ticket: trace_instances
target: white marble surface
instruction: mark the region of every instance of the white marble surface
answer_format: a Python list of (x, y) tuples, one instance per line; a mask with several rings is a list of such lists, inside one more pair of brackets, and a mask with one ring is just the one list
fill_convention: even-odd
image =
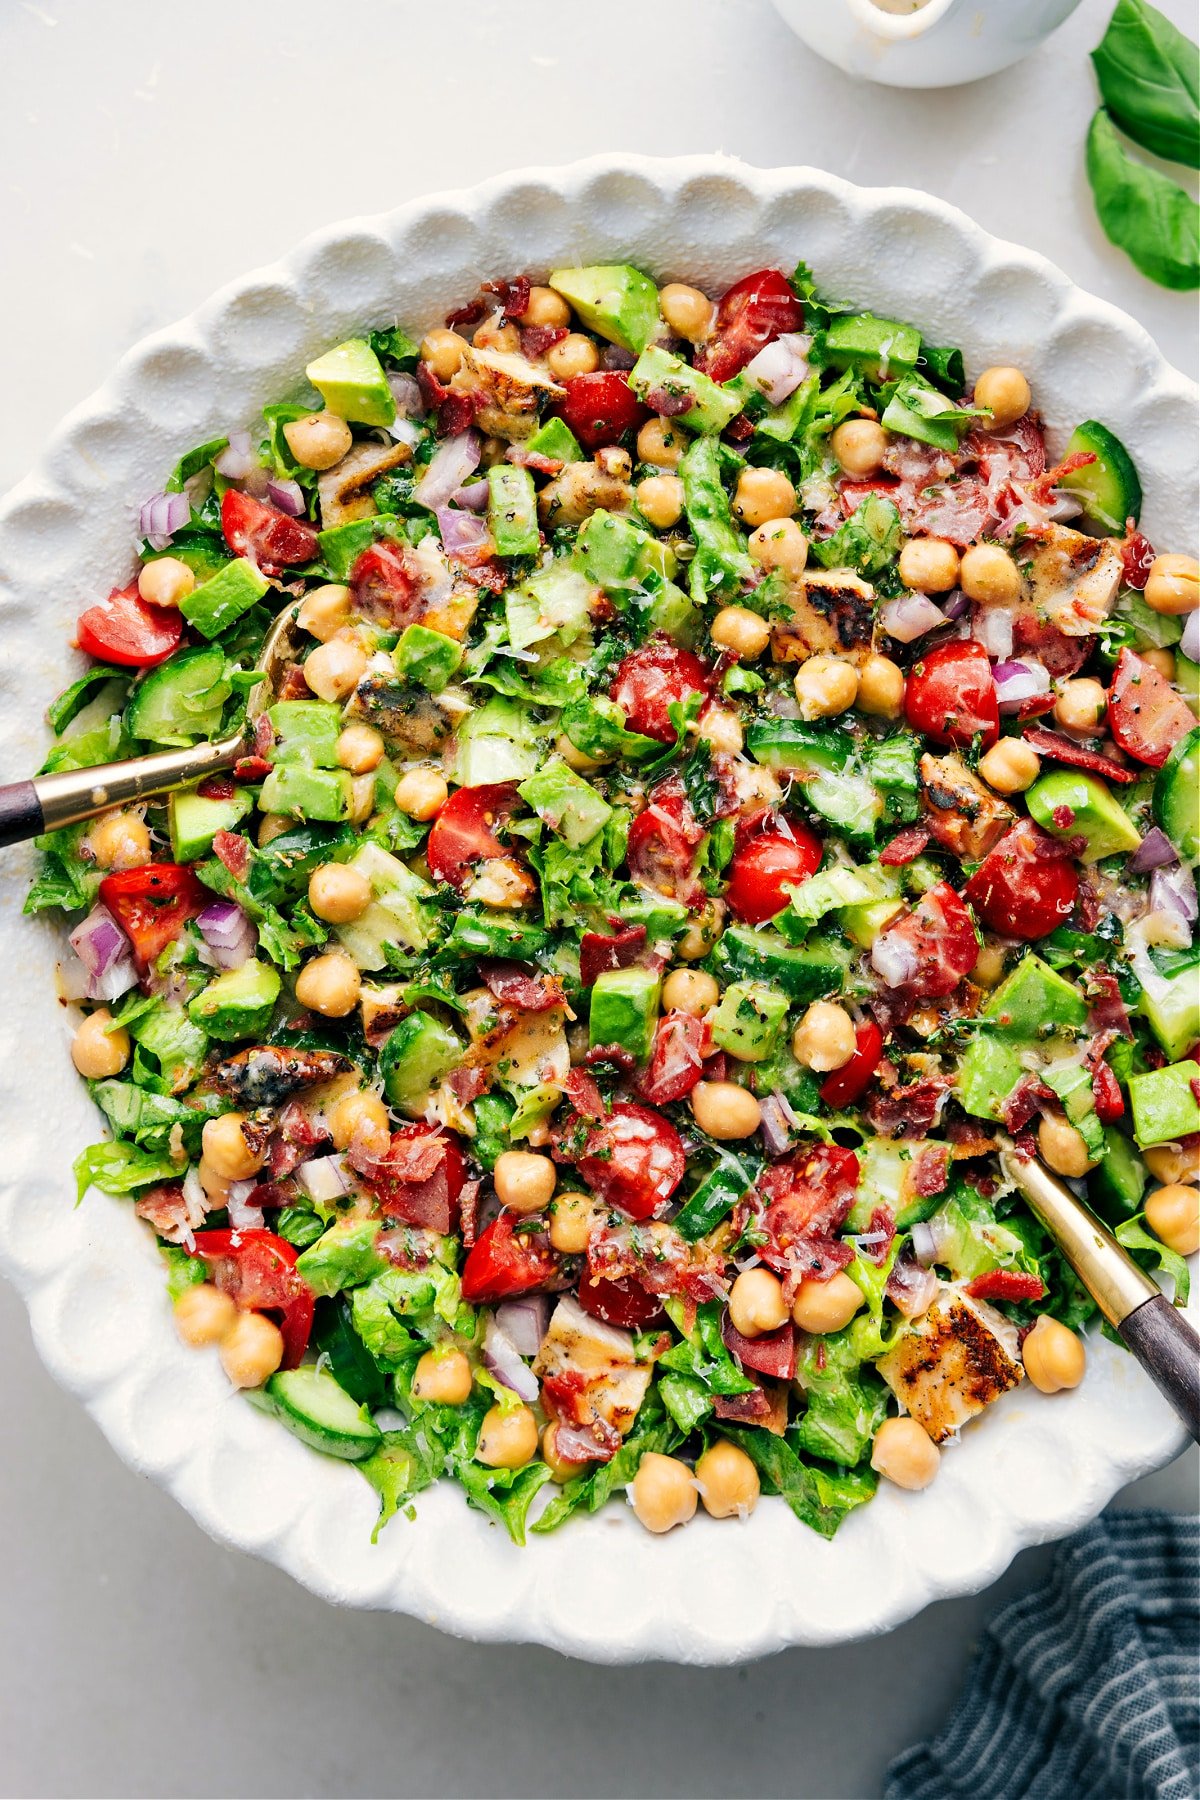
[[(1152, 288), (1104, 240), (1090, 211), (1081, 146), (1095, 97), (1086, 52), (1102, 31), (1109, 0), (1088, 0), (1051, 44), (1024, 66), (969, 89), (916, 96), (858, 87), (805, 54), (764, 0), (611, 0), (599, 15), (567, 0), (468, 0), (453, 12), (404, 1), (213, 0), (202, 10), (139, 0), (5, 0), (0, 10), (0, 241), (4, 243), (0, 362), (8, 428), (0, 433), (0, 490), (25, 472), (60, 415), (92, 388), (127, 344), (322, 223), (516, 165), (621, 146), (656, 153), (722, 148), (761, 164), (813, 162), (864, 183), (906, 182), (949, 198), (991, 230), (1045, 251), (1079, 282), (1139, 317), (1182, 371), (1197, 371), (1195, 300)], [(1000, 1597), (1032, 1578), (1047, 1552), (1029, 1551), (990, 1594), (938, 1606), (885, 1640), (830, 1652), (791, 1652), (744, 1671), (595, 1670), (541, 1652), (460, 1646), (409, 1620), (331, 1612), (273, 1570), (216, 1549), (163, 1494), (130, 1474), (36, 1362), (20, 1303), (0, 1289), (0, 1361), (6, 1372), (6, 1451), (0, 1489), (0, 1792), (6, 1795), (836, 1795), (874, 1794), (888, 1757), (943, 1716), (980, 1626)], [(1121, 1504), (1196, 1505), (1195, 1454), (1128, 1491)], [(1164, 10), (1187, 28), (1193, 9), (1169, 0)], [(1080, 395), (1080, 412), (1102, 412), (1102, 396)]]

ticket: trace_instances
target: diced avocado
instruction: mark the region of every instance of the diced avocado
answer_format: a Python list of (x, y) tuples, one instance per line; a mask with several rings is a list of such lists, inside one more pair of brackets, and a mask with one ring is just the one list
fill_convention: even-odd
[(655, 944), (671, 938), (683, 931), (688, 923), (689, 913), (680, 903), (646, 890), (639, 890), (635, 897), (621, 901), (621, 919), (624, 926), (642, 924), (646, 926), (648, 943)]
[(840, 991), (853, 953), (851, 946), (839, 937), (814, 932), (803, 945), (791, 945), (777, 931), (738, 925), (725, 930), (708, 960), (713, 972), (724, 981), (751, 979), (775, 985), (792, 1000), (810, 1000)]
[(454, 779), (462, 785), (480, 785), (522, 779), (533, 773), (539, 764), (542, 729), (535, 722), (529, 709), (513, 700), (497, 695), (469, 714), (458, 727)]
[(231, 561), (187, 595), (180, 604), (180, 613), (203, 637), (211, 639), (217, 637), (254, 605), (267, 591), (270, 584), (254, 564), (242, 557)]
[(612, 808), (589, 783), (558, 758), (520, 784), (518, 791), (521, 797), (570, 848), (577, 848), (586, 843), (604, 826), (612, 815)]
[(875, 381), (889, 380), (915, 369), (921, 349), (920, 333), (913, 327), (897, 321), (881, 318), (869, 313), (843, 315), (831, 321), (825, 336), (826, 353), (830, 362), (839, 369), (853, 369)]
[(277, 1372), (268, 1379), (263, 1393), (273, 1412), (307, 1447), (350, 1461), (363, 1461), (379, 1446), (383, 1437), (367, 1411), (346, 1392), (326, 1368), (304, 1364), (298, 1368)]
[(453, 925), (440, 955), (450, 962), (488, 958), (536, 962), (546, 950), (550, 942), (549, 933), (542, 927), (513, 914), (471, 909), (464, 909), (455, 914)]
[(1058, 1097), (1070, 1122), (1080, 1134), (1091, 1156), (1096, 1159), (1103, 1155), (1105, 1147), (1104, 1132), (1095, 1110), (1092, 1071), (1084, 1066), (1079, 1056), (1075, 1054), (1049, 1064), (1042, 1069), (1040, 1077)]
[(179, 652), (165, 663), (147, 671), (132, 691), (125, 714), (125, 727), (130, 735), (142, 741), (167, 746), (185, 746), (218, 736), (224, 707), (232, 692), (223, 651), (213, 644)]
[(789, 1004), (787, 995), (766, 983), (757, 981), (740, 981), (728, 985), (709, 1021), (714, 1044), (740, 1061), (759, 1062), (770, 1056), (774, 1050)]
[(340, 769), (318, 769), (299, 762), (281, 762), (273, 767), (263, 783), (259, 803), (261, 810), (311, 820), (333, 822), (348, 818), (350, 810), (351, 777), (348, 771)]
[[(650, 596), (648, 604), (638, 595), (635, 603), (643, 610), (651, 630), (664, 631), (678, 644), (686, 648), (695, 648), (703, 633), (705, 622), (690, 595), (672, 581), (651, 576), (644, 581), (644, 592)], [(752, 671), (742, 670), (742, 675), (753, 675)]]
[(1087, 1006), (1078, 989), (1031, 952), (1027, 952), (1018, 964), (993, 992), (982, 1010), (983, 1017), (995, 1021), (996, 1029), (1006, 1037), (1026, 1041), (1042, 1039), (1056, 1032), (1082, 1030), (1087, 1024)]
[(354, 338), (337, 345), (307, 366), (306, 377), (321, 394), (329, 410), (347, 421), (385, 428), (394, 423), (395, 402), (382, 365), (366, 339)]
[(646, 530), (627, 517), (599, 509), (585, 523), (580, 530), (576, 547), (577, 560), (583, 575), (596, 586), (613, 589), (637, 584), (640, 577), (646, 571), (652, 552), (660, 548)]
[(1200, 1063), (1188, 1060), (1174, 1063), (1165, 1068), (1131, 1076), (1128, 1085), (1133, 1115), (1135, 1140), (1141, 1149), (1180, 1140), (1200, 1130)]
[(337, 743), (342, 727), (341, 709), (334, 704), (318, 700), (306, 701), (280, 701), (269, 708), (267, 715), (275, 737), (273, 757), (276, 762), (302, 762), (316, 768), (333, 769), (338, 767)]
[[(318, 534), (318, 550), (321, 561), (335, 581), (344, 582), (348, 579), (360, 555), (389, 530), (388, 518), (376, 516), (329, 527)], [(394, 530), (394, 520), (389, 527)]]
[(406, 1016), (388, 1036), (380, 1052), (379, 1064), (388, 1101), (410, 1117), (421, 1118), (432, 1091), (462, 1056), (463, 1046), (454, 1032), (427, 1013), (417, 1010)]
[(432, 939), (436, 917), (430, 905), (435, 889), (379, 845), (369, 841), (362, 844), (348, 864), (370, 881), (373, 899), (358, 919), (336, 926), (334, 934), (360, 970), (375, 970), (387, 966), (387, 945), (414, 951), (424, 949)]
[(1079, 453), (1092, 454), (1096, 460), (1073, 470), (1059, 480), (1057, 486), (1078, 496), (1084, 506), (1079, 524), (1105, 535), (1120, 536), (1126, 532), (1126, 521), (1140, 518), (1142, 490), (1135, 466), (1121, 441), (1104, 425), (1089, 419), (1076, 428), (1066, 448), (1067, 459)]
[(239, 967), (221, 974), (195, 997), (188, 1006), (189, 1018), (213, 1037), (224, 1041), (258, 1035), (267, 1029), (280, 989), (280, 976), (272, 965), (251, 959)]
[(169, 802), (169, 827), (173, 856), (177, 863), (192, 862), (209, 853), (216, 832), (233, 830), (241, 819), (254, 809), (253, 793), (244, 786), (236, 786), (228, 798), (210, 798), (200, 795), (195, 788), (178, 790), (171, 794)]
[(435, 695), (440, 694), (459, 670), (464, 656), (463, 645), (446, 634), (421, 624), (411, 624), (404, 630), (393, 652), (393, 665), (402, 679)]
[(385, 1257), (375, 1247), (380, 1228), (378, 1219), (356, 1219), (337, 1220), (297, 1260), (296, 1271), (318, 1296), (327, 1296), (368, 1281), (389, 1266)]
[(583, 451), (574, 435), (562, 419), (553, 417), (546, 420), (530, 438), (525, 441), (524, 448), (527, 452), (566, 464), (585, 460)]
[(1148, 1179), (1148, 1172), (1130, 1139), (1110, 1124), (1104, 1128), (1105, 1155), (1088, 1176), (1089, 1197), (1101, 1213), (1114, 1220), (1137, 1214)]
[(846, 935), (861, 948), (870, 949), (880, 935), (904, 909), (904, 901), (893, 897), (845, 907), (837, 911), (838, 921)]
[(721, 433), (742, 408), (741, 396), (720, 386), (708, 376), (665, 349), (652, 345), (643, 350), (629, 376), (630, 387), (644, 400), (657, 391), (689, 402), (688, 410), (677, 413), (680, 423), (697, 433)]
[(1193, 948), (1163, 964), (1161, 971), (1166, 985), (1161, 991), (1156, 988), (1153, 994), (1143, 989), (1137, 1008), (1150, 1024), (1156, 1038), (1169, 1058), (1178, 1058), (1200, 1039), (1200, 952)]
[(833, 864), (796, 885), (787, 906), (772, 922), (791, 942), (801, 942), (815, 923), (832, 911), (856, 906), (879, 899), (887, 891), (881, 881), (882, 871), (869, 868), (856, 868), (846, 864)]
[(517, 556), (537, 553), (540, 544), (536, 495), (530, 470), (507, 463), (497, 463), (488, 470), (488, 524), (498, 555)]
[(591, 629), (591, 608), (599, 599), (596, 582), (591, 580), (568, 559), (559, 559), (530, 576), (519, 588), (509, 590), (505, 596), (505, 610), (510, 644), (514, 650), (523, 650), (554, 635), (566, 649)]
[(1200, 861), (1200, 725), (1175, 745), (1155, 778), (1153, 797), (1154, 816), (1183, 859), (1193, 865)]
[(1001, 1119), (1003, 1102), (1027, 1071), (1022, 1064), (1019, 1047), (993, 1032), (979, 1032), (972, 1037), (960, 1062), (957, 1081), (956, 1098), (965, 1111), (980, 1118), (996, 1120)]
[(648, 1058), (653, 1045), (661, 992), (661, 974), (648, 969), (632, 967), (602, 971), (592, 988), (589, 1017), (589, 1046), (615, 1045), (625, 1050), (640, 1064)]
[(655, 334), (659, 325), (658, 291), (653, 281), (638, 269), (628, 265), (596, 265), (586, 267), (554, 270), (549, 276), (548, 285), (568, 301), (585, 326), (629, 352), (638, 354)]
[(1039, 778), (1026, 793), (1026, 802), (1031, 817), (1048, 832), (1059, 837), (1082, 836), (1086, 842), (1080, 860), (1086, 864), (1096, 862), (1110, 855), (1135, 852), (1141, 841), (1138, 831), (1104, 784), (1092, 776), (1073, 770), (1056, 770)]

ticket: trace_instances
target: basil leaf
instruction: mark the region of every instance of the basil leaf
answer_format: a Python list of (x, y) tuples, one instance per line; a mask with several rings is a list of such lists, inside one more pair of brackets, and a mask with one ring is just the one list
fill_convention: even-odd
[(1164, 175), (1131, 159), (1123, 149), (1108, 114), (1101, 108), (1093, 119), (1087, 142), (1087, 170), (1100, 222), (1109, 240), (1126, 252), (1141, 271), (1160, 285), (1174, 290), (1190, 290), (1200, 286), (1200, 206)]
[(1103, 102), (1112, 118), (1137, 144), (1169, 161), (1200, 168), (1200, 108), (1198, 104), (1200, 65), (1196, 46), (1159, 11), (1141, 0), (1119, 0), (1103, 39), (1091, 54)]

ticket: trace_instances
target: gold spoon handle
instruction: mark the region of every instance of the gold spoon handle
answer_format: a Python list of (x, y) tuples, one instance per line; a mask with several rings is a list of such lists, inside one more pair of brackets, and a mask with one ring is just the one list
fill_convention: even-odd
[(0, 787), (0, 844), (14, 843), (189, 784), (232, 766), (245, 749), (241, 735), (214, 743), (159, 752), (96, 767), (52, 773)]

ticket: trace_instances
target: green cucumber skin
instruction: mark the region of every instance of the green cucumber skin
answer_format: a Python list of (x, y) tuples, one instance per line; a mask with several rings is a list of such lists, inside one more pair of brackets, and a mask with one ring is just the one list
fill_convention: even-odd
[(1152, 802), (1155, 819), (1186, 861), (1195, 864), (1200, 858), (1200, 725), (1177, 744), (1156, 776)]
[[(279, 1372), (269, 1378), (264, 1393), (276, 1416), (306, 1445), (323, 1453), (348, 1461), (361, 1461), (371, 1455), (381, 1441), (381, 1434), (363, 1408), (357, 1406), (331, 1375), (317, 1376), (316, 1369), (303, 1367), (295, 1370)], [(342, 1417), (334, 1423), (331, 1416), (335, 1411)]]

